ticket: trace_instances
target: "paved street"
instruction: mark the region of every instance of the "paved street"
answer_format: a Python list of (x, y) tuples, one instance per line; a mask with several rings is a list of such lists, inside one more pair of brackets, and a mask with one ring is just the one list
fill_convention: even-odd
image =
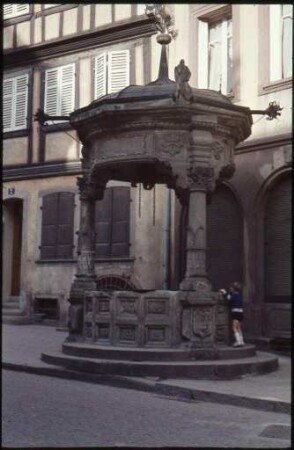
[[(285, 414), (266, 412), (225, 405), (220, 405), (209, 403), (181, 401), (154, 394), (69, 380), (3, 370), (2, 385), (2, 446), (13, 447), (40, 447), (49, 446), (58, 448), (68, 446), (80, 447), (91, 446), (99, 447), (116, 446), (147, 446), (151, 447), (172, 446), (206, 447), (283, 448), (290, 447), (289, 432), (290, 416)], [(281, 439), (259, 436), (264, 432), (269, 435), (279, 436)], [(267, 428), (275, 423), (281, 426)]]

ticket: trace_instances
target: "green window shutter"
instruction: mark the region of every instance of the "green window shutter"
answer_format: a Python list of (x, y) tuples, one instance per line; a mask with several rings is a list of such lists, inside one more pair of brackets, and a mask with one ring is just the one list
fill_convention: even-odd
[(95, 74), (94, 78), (95, 82), (95, 92), (94, 94), (96, 99), (102, 96), (106, 95), (107, 91), (106, 80), (107, 80), (106, 75), (106, 69), (107, 65), (106, 60), (106, 53), (103, 53), (95, 58)]
[(114, 51), (108, 53), (108, 93), (114, 93), (130, 85), (130, 50), (123, 50), (121, 51)]

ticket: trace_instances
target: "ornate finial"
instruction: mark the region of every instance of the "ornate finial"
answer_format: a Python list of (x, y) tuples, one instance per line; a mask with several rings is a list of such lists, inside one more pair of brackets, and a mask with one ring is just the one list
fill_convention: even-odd
[[(145, 14), (149, 17), (155, 17), (155, 24), (158, 30), (164, 35), (169, 35), (173, 38), (175, 38), (177, 33), (173, 28), (174, 23), (170, 14), (166, 10), (164, 4), (146, 4)], [(170, 39), (168, 43), (172, 40)], [(166, 44), (167, 42), (162, 42)]]
[(159, 72), (157, 80), (149, 84), (165, 84), (172, 83), (168, 76), (168, 65), (167, 58), (166, 47), (177, 34), (173, 27), (173, 21), (170, 14), (166, 10), (164, 4), (146, 4), (145, 14), (149, 17), (155, 18), (155, 23), (156, 27), (160, 32), (156, 39), (159, 44), (162, 45), (161, 57), (160, 61)]

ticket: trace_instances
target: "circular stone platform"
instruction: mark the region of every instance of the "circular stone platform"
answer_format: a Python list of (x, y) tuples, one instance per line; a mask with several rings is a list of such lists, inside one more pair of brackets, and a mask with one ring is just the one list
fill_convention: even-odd
[(239, 348), (224, 347), (220, 349), (220, 356), (227, 359), (201, 360), (192, 359), (194, 350), (182, 349), (178, 350), (172, 349), (151, 349), (143, 352), (138, 349), (115, 348), (108, 346), (69, 344), (63, 344), (63, 353), (42, 353), (41, 358), (44, 362), (60, 366), (70, 370), (103, 375), (116, 375), (132, 377), (156, 377), (172, 379), (176, 378), (189, 379), (233, 379), (248, 374), (262, 374), (271, 372), (278, 368), (278, 358), (270, 354), (262, 352), (256, 352), (254, 346), (250, 345)]

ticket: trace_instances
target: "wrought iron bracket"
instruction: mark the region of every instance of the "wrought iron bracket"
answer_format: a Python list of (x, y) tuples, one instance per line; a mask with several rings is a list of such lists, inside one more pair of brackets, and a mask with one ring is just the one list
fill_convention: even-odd
[(268, 116), (267, 119), (267, 120), (271, 120), (275, 118), (277, 118), (277, 116), (281, 116), (281, 113), (278, 111), (282, 111), (284, 109), (280, 107), (280, 104), (274, 101), (272, 102), (270, 102), (268, 108), (265, 110), (250, 110), (251, 112), (251, 114), (259, 114)]
[(40, 123), (41, 125), (45, 125), (45, 122), (52, 120), (58, 120), (69, 121), (71, 117), (67, 116), (53, 116), (46, 114), (43, 110), (39, 109), (38, 109), (36, 114), (34, 116), (34, 121), (36, 121)]

